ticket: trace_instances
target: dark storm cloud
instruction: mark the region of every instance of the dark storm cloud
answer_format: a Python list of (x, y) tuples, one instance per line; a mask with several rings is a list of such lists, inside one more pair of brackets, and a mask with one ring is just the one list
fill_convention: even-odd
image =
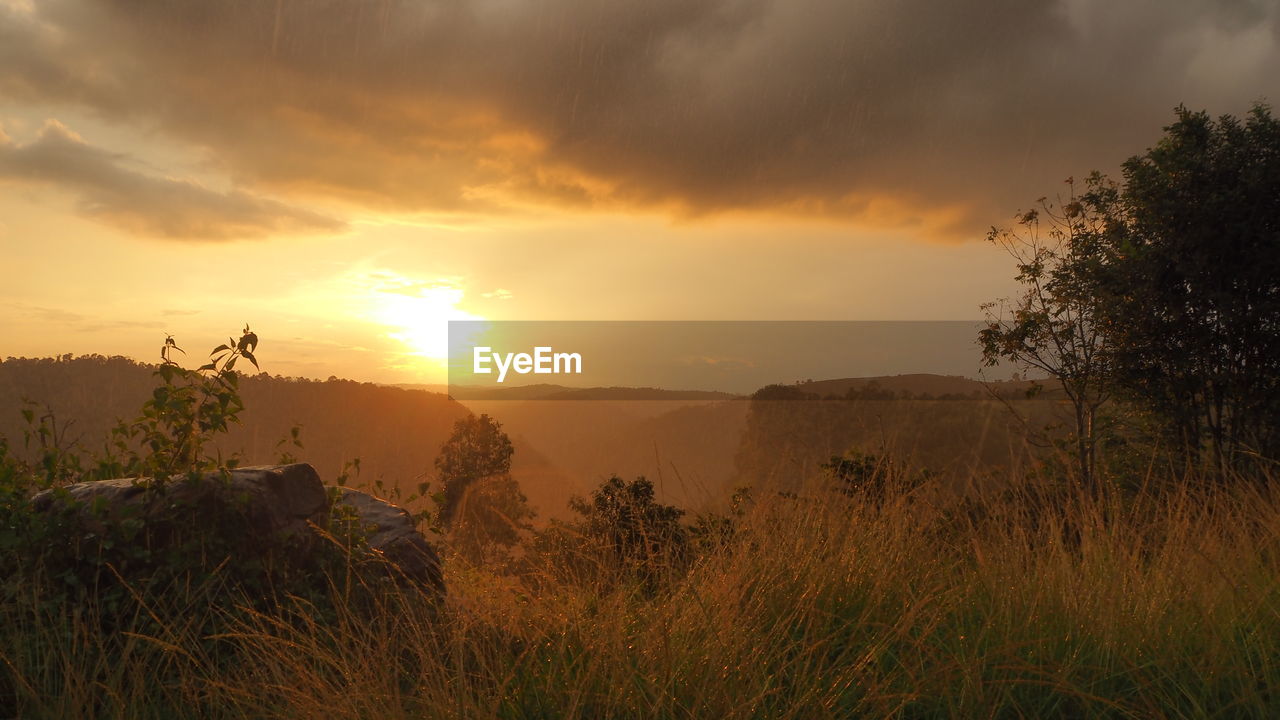
[(985, 0), (980, 2), (785, 0), (480, 0), (282, 0), (262, 2), (44, 0), (33, 12), (11, 11), (0, 25), (0, 93), (16, 101), (85, 105), (108, 119), (143, 123), (208, 149), (211, 159), (242, 184), (340, 197), (391, 209), (492, 210), (514, 200), (590, 206), (651, 206), (689, 214), (744, 209), (855, 217), (868, 222), (966, 231), (1003, 219), (1068, 175), (1111, 166), (1152, 142), (1178, 102), (1219, 112), (1243, 112), (1253, 100), (1280, 95), (1280, 13), (1275, 2)]
[(216, 240), (258, 237), (273, 233), (336, 231), (343, 227), (340, 222), (237, 190), (218, 192), (188, 181), (146, 175), (125, 167), (125, 158), (87, 144), (58, 123), (46, 124), (37, 139), (22, 146), (0, 135), (0, 180), (54, 184), (77, 195), (81, 213), (138, 234), (177, 239)]

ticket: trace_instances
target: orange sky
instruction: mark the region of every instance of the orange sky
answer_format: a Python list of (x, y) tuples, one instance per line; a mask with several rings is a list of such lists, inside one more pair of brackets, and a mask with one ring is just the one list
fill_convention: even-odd
[(276, 374), (430, 383), (446, 319), (974, 319), (981, 303), (1012, 291), (1007, 258), (981, 241), (984, 229), (1056, 189), (1065, 176), (1114, 167), (1155, 139), (1177, 103), (1238, 114), (1253, 100), (1278, 96), (1280, 15), (1274, 3), (1135, 2), (1120, 11), (1101, 1), (977, 2), (964, 10), (916, 0), (882, 7), (803, 0), (617, 0), (480, 0), (472, 2), (282, 0), (234, 6), (189, 0), (139, 5), (98, 0), (0, 0), (0, 247), (6, 272), (0, 291), (0, 357), (99, 352), (153, 359), (167, 331), (196, 355), (248, 321), (261, 336), (263, 369)]

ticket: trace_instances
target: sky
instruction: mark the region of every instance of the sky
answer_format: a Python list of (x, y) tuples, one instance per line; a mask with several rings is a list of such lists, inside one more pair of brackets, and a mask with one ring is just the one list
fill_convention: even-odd
[(1254, 102), (1280, 99), (1280, 0), (973, 0), (965, 2), (826, 0), (175, 0), (0, 0), (0, 357), (96, 353), (154, 360), (167, 332), (195, 358), (248, 323), (260, 335), (262, 369), (274, 374), (394, 382), (436, 382), (448, 319), (553, 320), (972, 320), (981, 304), (1015, 291), (1009, 258), (984, 241), (985, 231), (1093, 169), (1109, 172), (1156, 141), (1177, 105), (1240, 115)]

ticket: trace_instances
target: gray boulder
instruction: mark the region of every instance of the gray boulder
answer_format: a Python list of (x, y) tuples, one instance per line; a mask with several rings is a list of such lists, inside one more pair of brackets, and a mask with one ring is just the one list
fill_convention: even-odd
[(210, 508), (219, 501), (239, 508), (246, 520), (247, 531), (255, 537), (285, 539), (308, 545), (314, 540), (311, 523), (323, 523), (327, 515), (328, 505), (324, 488), (314, 468), (308, 464), (247, 467), (232, 470), (226, 478), (219, 473), (207, 473), (195, 479), (177, 475), (162, 485), (134, 478), (114, 479), (74, 484), (60, 489), (43, 491), (33, 498), (34, 508), (43, 511), (68, 503), (76, 507), (85, 527), (92, 531), (102, 531), (107, 523), (130, 515), (152, 522), (173, 518), (184, 510), (194, 510), (198, 519), (200, 508)]
[(71, 511), (80, 527), (89, 533), (104, 534), (110, 524), (129, 518), (139, 518), (150, 525), (199, 525), (202, 515), (219, 506), (233, 508), (243, 520), (238, 530), (263, 554), (294, 556), (314, 551), (322, 540), (316, 530), (329, 525), (330, 490), (340, 493), (336, 509), (346, 509), (347, 517), (357, 522), (372, 552), (385, 562), (392, 576), (441, 596), (444, 590), (440, 559), (430, 544), (416, 529), (407, 511), (361, 492), (345, 488), (326, 488), (311, 464), (298, 464), (236, 468), (227, 475), (210, 472), (197, 478), (176, 477), (161, 485), (133, 478), (85, 482), (39, 493), (31, 499), (37, 511)]
[(440, 560), (435, 550), (417, 529), (411, 516), (406, 510), (363, 492), (343, 487), (336, 507), (350, 509), (359, 520), (370, 548), (392, 566), (399, 578), (443, 594), (444, 587)]

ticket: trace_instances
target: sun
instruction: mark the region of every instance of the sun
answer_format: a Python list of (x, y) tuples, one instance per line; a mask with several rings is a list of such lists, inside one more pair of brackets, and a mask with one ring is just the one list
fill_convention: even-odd
[(388, 336), (405, 344), (411, 355), (440, 364), (447, 359), (449, 351), (448, 323), (452, 320), (483, 320), (480, 316), (464, 311), (458, 307), (466, 294), (461, 288), (443, 285), (377, 291), (377, 320), (391, 328)]

